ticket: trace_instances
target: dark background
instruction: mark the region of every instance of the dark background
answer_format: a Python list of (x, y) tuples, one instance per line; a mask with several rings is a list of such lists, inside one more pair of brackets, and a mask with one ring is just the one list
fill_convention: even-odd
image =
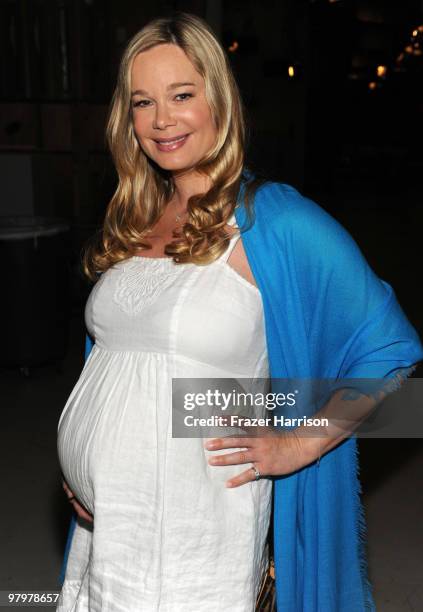
[[(414, 235), (409, 233), (421, 224), (422, 128), (422, 74), (423, 24), (421, 0), (390, 3), (374, 0), (254, 1), (245, 0), (150, 2), (135, 3), (129, 0), (1, 0), (0, 5), (0, 170), (3, 182), (0, 215), (54, 215), (67, 219), (71, 225), (73, 253), (78, 257), (81, 244), (101, 220), (115, 185), (115, 175), (104, 141), (104, 124), (121, 54), (128, 39), (150, 19), (176, 9), (189, 11), (205, 17), (217, 32), (228, 53), (249, 113), (251, 134), (248, 157), (253, 166), (277, 180), (291, 183), (342, 220), (367, 252), (373, 266), (402, 291), (403, 268), (412, 266)], [(415, 299), (409, 299), (409, 313), (416, 321), (420, 310)], [(72, 301), (77, 311), (85, 297), (75, 288)], [(378, 77), (377, 66), (385, 67), (386, 74)], [(294, 67), (294, 77), (289, 77), (288, 66)], [(383, 262), (388, 254), (390, 258), (388, 267)]]
[[(402, 306), (420, 334), (423, 330), (421, 287), (421, 227), (423, 219), (421, 180), (423, 171), (422, 134), (423, 0), (409, 0), (389, 3), (378, 0), (215, 0), (136, 2), (129, 0), (0, 0), (0, 169), (1, 181), (0, 220), (12, 216), (58, 217), (68, 224), (64, 265), (69, 277), (68, 311), (58, 324), (58, 336), (48, 337), (42, 349), (51, 356), (37, 360), (42, 351), (37, 344), (32, 361), (25, 358), (1, 364), (2, 397), (5, 402), (2, 484), (13, 489), (3, 540), (6, 551), (20, 550), (15, 560), (9, 553), (1, 560), (0, 589), (49, 586), (62, 553), (69, 510), (62, 499), (54, 446), (57, 419), (83, 364), (83, 310), (90, 287), (80, 271), (82, 244), (100, 223), (117, 181), (104, 141), (104, 125), (121, 54), (129, 38), (152, 18), (180, 9), (207, 18), (227, 50), (249, 114), (251, 134), (247, 157), (252, 167), (274, 179), (292, 184), (335, 216), (352, 234), (377, 274), (392, 285)], [(392, 500), (404, 495), (404, 502), (423, 509), (415, 468), (407, 474), (407, 465), (423, 465), (421, 440), (361, 440), (361, 475), (365, 496), (371, 510), (373, 497), (395, 473), (401, 474), (390, 504), (382, 497), (369, 513), (399, 512)], [(6, 277), (3, 305), (4, 339), (13, 334), (18, 345), (24, 324), (42, 330), (46, 322), (39, 320), (42, 304), (35, 308), (38, 283), (30, 297), (20, 291), (16, 249), (9, 241), (2, 257), (11, 275)], [(380, 589), (380, 610), (412, 610), (399, 601), (423, 602), (400, 587), (397, 574)], [(398, 543), (372, 557), (375, 579), (379, 566), (393, 567), (397, 544), (406, 557), (416, 539), (405, 533)], [(40, 574), (32, 573), (49, 527), (55, 539), (53, 561)], [(34, 518), (21, 531), (29, 497), (43, 519)], [(45, 242), (48, 255), (61, 262), (56, 246)], [(406, 482), (417, 497), (406, 497), (401, 482)], [(43, 264), (43, 282), (51, 280), (51, 269)], [(421, 556), (414, 560), (414, 568), (423, 566)], [(387, 584), (395, 586), (386, 601)], [(31, 472), (32, 464), (38, 465), (38, 473)]]

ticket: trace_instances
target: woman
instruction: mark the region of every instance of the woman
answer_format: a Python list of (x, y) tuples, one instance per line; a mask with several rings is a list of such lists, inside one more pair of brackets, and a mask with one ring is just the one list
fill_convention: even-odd
[(95, 283), (85, 308), (85, 320), (94, 345), (88, 339), (86, 363), (61, 415), (58, 430), (58, 449), (65, 489), (80, 518), (69, 535), (67, 569), (57, 610), (131, 610), (252, 612), (267, 563), (266, 544), (271, 505), (271, 484), (275, 476), (274, 539), (278, 609), (285, 612), (354, 611), (373, 609), (363, 550), (363, 526), (356, 469), (356, 441), (331, 435), (324, 439), (302, 436), (300, 426), (293, 435), (243, 438), (229, 437), (208, 440), (171, 438), (171, 378), (358, 377), (389, 377), (408, 368), (423, 356), (421, 343), (396, 302), (391, 288), (373, 274), (350, 236), (318, 206), (287, 185), (261, 182), (244, 168), (245, 131), (241, 99), (225, 54), (205, 21), (184, 13), (149, 23), (129, 43), (122, 59), (107, 129), (108, 139), (119, 177), (119, 186), (108, 207), (102, 232), (84, 255), (84, 270)]

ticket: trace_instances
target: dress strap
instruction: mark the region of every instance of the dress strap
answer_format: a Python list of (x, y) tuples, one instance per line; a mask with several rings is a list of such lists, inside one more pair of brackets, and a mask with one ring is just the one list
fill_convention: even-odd
[(241, 237), (240, 232), (236, 233), (230, 238), (230, 242), (225, 252), (222, 254), (221, 259), (222, 261), (227, 262), (240, 237)]

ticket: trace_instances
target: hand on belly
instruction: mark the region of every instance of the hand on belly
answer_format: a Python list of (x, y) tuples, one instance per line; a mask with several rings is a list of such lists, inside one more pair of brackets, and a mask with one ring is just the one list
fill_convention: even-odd
[(90, 514), (81, 504), (74, 495), (70, 488), (68, 486), (65, 480), (63, 478), (62, 482), (63, 488), (70, 502), (73, 506), (78, 516), (83, 519), (87, 521), (92, 523), (94, 519), (93, 515)]

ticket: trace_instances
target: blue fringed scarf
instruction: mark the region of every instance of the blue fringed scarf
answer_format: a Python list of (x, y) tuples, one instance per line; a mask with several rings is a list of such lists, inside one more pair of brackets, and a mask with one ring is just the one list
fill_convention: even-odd
[[(423, 358), (423, 348), (417, 335), (398, 304), (391, 287), (373, 273), (350, 235), (323, 209), (290, 186), (279, 183), (267, 183), (257, 191), (254, 202), (254, 224), (242, 234), (244, 249), (263, 300), (270, 373), (273, 378), (376, 378), (389, 377)], [(375, 610), (367, 575), (365, 547), (365, 523), (360, 498), (356, 438), (350, 438), (322, 457), (319, 464), (315, 463), (289, 476), (275, 478), (274, 515), (274, 546), (278, 612), (362, 612)], [(239, 227), (248, 226), (241, 190), (235, 215)], [(62, 584), (75, 523), (73, 517), (68, 537), (60, 580)], [(86, 358), (93, 343), (86, 337)]]
[[(373, 273), (357, 246), (345, 229), (319, 206), (288, 185), (268, 182), (257, 192), (254, 203), (255, 218), (252, 227), (242, 235), (243, 244), (250, 266), (263, 299), (270, 370), (272, 378), (386, 378), (423, 358), (423, 348), (417, 335), (398, 304), (390, 286)], [(275, 479), (274, 514), (274, 549), (278, 612), (359, 612), (375, 610), (367, 575), (364, 516), (360, 500), (356, 438), (345, 441), (313, 464), (291, 475)], [(242, 228), (247, 220), (244, 205), (236, 209), (237, 224)]]

